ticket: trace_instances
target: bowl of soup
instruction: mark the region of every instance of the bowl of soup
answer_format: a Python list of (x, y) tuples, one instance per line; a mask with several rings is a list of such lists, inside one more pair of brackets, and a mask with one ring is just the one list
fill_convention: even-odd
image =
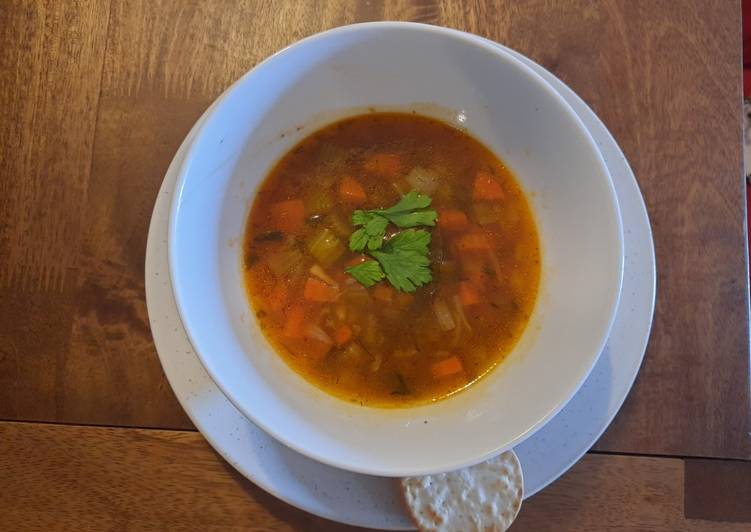
[(372, 23), (339, 28), (305, 39), (265, 60), (238, 81), (218, 99), (197, 135), (181, 169), (171, 213), (169, 244), (170, 271), (179, 312), (192, 344), (211, 377), (242, 413), (284, 444), (318, 461), (353, 471), (390, 477), (444, 472), (484, 460), (523, 441), (562, 408), (584, 381), (604, 346), (620, 295), (623, 249), (619, 210), (610, 177), (594, 142), (573, 111), (540, 77), (502, 50), (458, 31), (409, 23)]

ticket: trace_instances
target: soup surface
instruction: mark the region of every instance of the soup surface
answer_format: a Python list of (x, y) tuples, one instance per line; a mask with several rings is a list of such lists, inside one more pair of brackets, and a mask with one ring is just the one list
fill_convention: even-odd
[(313, 384), (338, 397), (370, 406), (411, 406), (444, 398), (470, 385), (501, 362), (521, 336), (535, 304), (540, 276), (540, 253), (536, 226), (526, 198), (509, 169), (488, 149), (465, 132), (435, 120), (407, 113), (371, 113), (341, 120), (308, 136), (280, 160), (260, 187), (247, 222), (243, 256), (248, 295), (263, 332), (287, 364)]

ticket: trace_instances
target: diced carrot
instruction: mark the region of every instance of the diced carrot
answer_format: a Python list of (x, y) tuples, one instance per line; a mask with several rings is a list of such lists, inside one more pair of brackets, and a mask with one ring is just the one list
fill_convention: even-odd
[(345, 344), (351, 340), (353, 336), (353, 332), (352, 328), (348, 325), (344, 324), (337, 328), (334, 335), (334, 341), (336, 345), (340, 346)]
[(457, 251), (460, 253), (466, 252), (467, 253), (487, 251), (491, 249), (491, 246), (489, 241), (485, 234), (480, 231), (472, 231), (460, 237), (456, 242)]
[(270, 210), (271, 220), (274, 227), (284, 232), (295, 233), (304, 225), (305, 215), (305, 208), (302, 200), (297, 199), (278, 202), (272, 205)]
[(453, 375), (463, 371), (463, 366), (461, 360), (456, 356), (451, 356), (451, 357), (432, 364), (431, 369), (432, 376), (435, 378), (441, 378)]
[(449, 231), (460, 231), (466, 229), (468, 226), (468, 220), (466, 215), (462, 211), (455, 209), (440, 210), (437, 222), (439, 228)]
[(478, 200), (502, 200), (505, 196), (504, 192), (500, 184), (490, 174), (481, 171), (476, 174), (474, 182), (473, 193), (473, 199)]
[(394, 294), (394, 289), (388, 285), (380, 284), (374, 288), (373, 297), (378, 300), (384, 302), (391, 302), (393, 298)]
[(335, 301), (338, 295), (338, 290), (334, 287), (314, 277), (309, 277), (304, 287), (303, 295), (305, 299), (316, 302), (330, 302)]
[(346, 177), (340, 182), (339, 193), (340, 197), (344, 202), (355, 205), (359, 205), (365, 202), (367, 198), (364, 190), (360, 183), (351, 177)]
[(303, 336), (303, 326), (305, 318), (305, 309), (300, 305), (295, 305), (287, 312), (286, 322), (283, 330), (283, 334), (286, 338), (293, 339), (301, 339)]
[(387, 153), (378, 153), (369, 157), (364, 164), (364, 169), (369, 172), (386, 177), (396, 177), (402, 169), (402, 163), (401, 159), (397, 154)]
[(458, 293), (461, 304), (465, 306), (471, 306), (480, 303), (480, 297), (479, 292), (473, 282), (467, 281), (461, 281), (459, 284)]

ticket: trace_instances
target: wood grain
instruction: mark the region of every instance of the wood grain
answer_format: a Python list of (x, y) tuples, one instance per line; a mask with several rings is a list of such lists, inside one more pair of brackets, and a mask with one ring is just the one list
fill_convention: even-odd
[(161, 113), (162, 102), (147, 98), (138, 101), (114, 99), (103, 93), (97, 124), (97, 134), (85, 214), (88, 225), (83, 229), (80, 251), (77, 292), (64, 378), (65, 420), (86, 423), (191, 428), (191, 424), (177, 402), (162, 372), (152, 340), (145, 301), (144, 270), (146, 237), (154, 201), (165, 172), (182, 139), (201, 113), (193, 103), (172, 102), (168, 121)]
[(263, 530), (335, 531), (348, 529), (293, 508), (267, 494), (239, 475), (213, 451), (198, 433), (190, 432), (111, 428), (102, 428), (0, 422), (0, 529), (32, 531), (63, 530), (89, 531), (186, 530), (218, 531)]
[(686, 462), (684, 481), (685, 517), (692, 519), (696, 519), (751, 523), (751, 461), (722, 461), (694, 459)]
[[(732, 532), (750, 529), (750, 522), (726, 523), (724, 519), (713, 520), (687, 518), (684, 506), (684, 467), (694, 460), (588, 454), (566, 475), (554, 484), (525, 503), (512, 531), (555, 532), (563, 530), (580, 531), (657, 531), (706, 532), (717, 531)], [(726, 490), (721, 495), (739, 505), (749, 500), (751, 493)], [(706, 473), (705, 478), (715, 474), (711, 467)], [(723, 461), (707, 461), (714, 465), (721, 465)]]
[[(588, 23), (576, 25), (577, 31), (593, 36), (585, 47), (580, 39), (567, 46), (543, 61), (564, 74), (564, 79), (590, 103), (616, 136), (638, 177), (651, 218), (657, 256), (658, 292), (653, 334), (639, 377), (624, 410), (596, 448), (625, 452), (751, 458), (751, 417), (749, 388), (748, 271), (745, 257), (744, 214), (745, 205), (739, 121), (741, 117), (740, 15), (726, 3), (698, 2), (683, 4), (679, 10), (669, 3), (619, 2), (587, 17)], [(544, 46), (554, 45), (545, 37)]]
[(679, 10), (670, 2), (555, 0), (443, 2), (399, 0), (386, 2), (323, 0), (315, 2), (228, 1), (104, 1), (0, 3), (0, 282), (0, 418), (176, 428), (191, 427), (164, 380), (150, 337), (144, 302), (143, 261), (149, 212), (168, 162), (196, 116), (234, 79), (272, 52), (311, 33), (342, 24), (377, 19), (415, 20), (460, 28), (503, 42), (542, 63), (577, 91), (604, 120), (626, 152), (643, 190), (655, 232), (659, 277), (657, 311), (651, 344), (637, 384), (619, 417), (597, 446), (606, 451), (743, 458), (751, 458), (748, 325), (740, 137), (740, 17), (736, 3), (687, 1)]
[[(266, 494), (240, 476), (211, 450), (199, 434), (192, 432), (66, 426), (0, 422), (0, 472), (0, 521), (4, 530), (75, 530), (79, 531), (198, 530), (265, 530), (332, 531), (357, 529), (338, 525), (298, 510)], [(687, 531), (748, 531), (750, 522), (730, 524), (685, 518), (683, 505), (684, 461), (676, 459), (589, 455), (561, 480), (525, 503), (513, 531), (601, 531), (612, 530)], [(751, 488), (745, 492), (725, 492), (727, 499), (742, 501), (751, 495)], [(718, 462), (707, 461), (708, 475)]]
[(605, 122), (624, 151), (636, 175), (645, 198), (654, 234), (658, 271), (656, 312), (650, 345), (638, 379), (625, 406), (596, 449), (634, 453), (751, 458), (751, 399), (749, 383), (748, 270), (745, 255), (745, 202), (741, 147), (741, 34), (739, 6), (721, 2), (685, 2), (678, 10), (673, 2), (577, 2), (535, 1), (518, 3), (478, 2), (444, 4), (438, 22), (484, 35), (515, 48), (547, 68), (577, 92)]
[(78, 266), (81, 229), (86, 223), (83, 207), (86, 202), (108, 16), (108, 3), (98, 1), (58, 2), (52, 0), (44, 2), (0, 2), (0, 417), (43, 419), (60, 418), (64, 411), (65, 398), (61, 388), (66, 364), (76, 292), (76, 270)]

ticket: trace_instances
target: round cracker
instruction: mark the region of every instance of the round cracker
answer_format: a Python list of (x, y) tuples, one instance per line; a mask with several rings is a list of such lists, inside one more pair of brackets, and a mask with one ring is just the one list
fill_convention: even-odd
[(402, 493), (408, 510), (419, 530), (425, 532), (466, 532), (475, 531), (502, 532), (507, 530), (518, 514), (523, 497), (523, 477), (519, 460), (511, 449), (494, 458), (476, 465), (451, 472), (419, 477), (408, 477), (401, 480)]

